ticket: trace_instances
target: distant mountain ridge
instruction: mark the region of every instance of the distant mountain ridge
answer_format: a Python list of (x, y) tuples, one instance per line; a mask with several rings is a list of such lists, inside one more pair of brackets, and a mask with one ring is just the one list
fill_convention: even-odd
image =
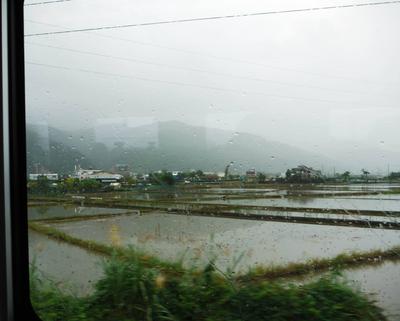
[(118, 163), (129, 164), (133, 172), (145, 172), (163, 169), (170, 170), (180, 170), (201, 169), (207, 171), (223, 171), (228, 162), (233, 162), (232, 171), (243, 173), (250, 168), (271, 173), (279, 173), (303, 163), (316, 168), (323, 166), (338, 166), (337, 162), (321, 155), (277, 142), (269, 141), (257, 135), (191, 125), (176, 121), (166, 121), (135, 127), (112, 125), (71, 132), (65, 130), (28, 124), (28, 171), (32, 173), (39, 162), (49, 170), (61, 173), (69, 173), (73, 171), (74, 165), (91, 166), (98, 168), (107, 169)]

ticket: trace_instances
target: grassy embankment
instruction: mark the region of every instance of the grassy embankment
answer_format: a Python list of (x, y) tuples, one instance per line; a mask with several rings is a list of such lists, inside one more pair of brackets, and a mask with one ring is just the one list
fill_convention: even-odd
[(43, 321), (67, 320), (74, 321), (90, 321), (94, 320), (111, 321), (150, 321), (173, 320), (187, 321), (191, 320), (202, 321), (258, 321), (267, 320), (271, 321), (298, 320), (366, 320), (386, 320), (382, 310), (370, 299), (363, 294), (352, 288), (335, 276), (326, 277), (303, 286), (287, 285), (265, 281), (240, 284), (226, 275), (219, 273), (211, 263), (201, 271), (184, 270), (178, 275), (167, 274), (158, 268), (145, 266), (138, 257), (131, 256), (129, 260), (112, 259), (104, 263), (104, 276), (96, 283), (94, 293), (86, 297), (76, 297), (62, 293), (53, 285), (41, 282), (34, 267), (31, 271), (31, 300), (35, 310)]

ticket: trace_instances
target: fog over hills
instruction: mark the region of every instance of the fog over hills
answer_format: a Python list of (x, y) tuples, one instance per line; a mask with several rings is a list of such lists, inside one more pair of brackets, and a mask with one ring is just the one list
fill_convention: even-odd
[(134, 172), (142, 172), (162, 169), (171, 170), (180, 170), (201, 169), (207, 171), (223, 171), (228, 162), (235, 162), (231, 170), (242, 173), (251, 168), (270, 173), (280, 173), (289, 168), (303, 163), (317, 168), (339, 166), (338, 162), (329, 158), (278, 142), (268, 141), (261, 137), (251, 134), (188, 125), (184, 123), (175, 121), (165, 121), (137, 127), (120, 126), (117, 131), (115, 126), (103, 126), (87, 130), (71, 132), (50, 127), (34, 125), (28, 125), (28, 169), (31, 173), (39, 163), (49, 170), (60, 172), (71, 172), (76, 164), (83, 167), (92, 166), (97, 168), (110, 169), (114, 164), (122, 163), (130, 165)]
[[(238, 172), (251, 168), (274, 173), (302, 163), (321, 169), (326, 175), (347, 170), (360, 175), (362, 168), (377, 174), (400, 170), (400, 145), (399, 134), (400, 112), (400, 78), (399, 5), (334, 7), (329, 10), (296, 11), (301, 8), (313, 8), (318, 1), (225, 1), (201, 1), (195, 6), (189, 1), (173, 1), (164, 7), (153, 1), (126, 2), (123, 6), (109, 8), (110, 1), (96, 0), (96, 6), (81, 6), (81, 1), (71, 1), (58, 5), (29, 6), (25, 13), (25, 33), (33, 36), (25, 42), (26, 114), (28, 123), (45, 125), (32, 126), (30, 141), (30, 168), (42, 166), (59, 171), (72, 170), (74, 164), (107, 169), (116, 163), (129, 163), (135, 172), (164, 168), (172, 170), (196, 168), (223, 171), (228, 162), (235, 161)], [(96, 27), (213, 16), (229, 16), (233, 18), (106, 29), (99, 28), (96, 32), (82, 32), (83, 27)], [(44, 35), (49, 32), (66, 29), (82, 30), (75, 33)], [(276, 11), (283, 14), (248, 16), (243, 13)], [(71, 10), (85, 11), (85, 15), (65, 14), (66, 5)]]
[(41, 165), (46, 169), (62, 173), (72, 172), (74, 165), (107, 169), (118, 163), (129, 164), (133, 172), (144, 172), (163, 169), (170, 170), (181, 170), (200, 169), (208, 171), (222, 171), (229, 162), (234, 162), (233, 170), (242, 173), (251, 168), (273, 174), (284, 172), (288, 168), (303, 164), (322, 170), (327, 174), (348, 170), (358, 175), (362, 167), (374, 173), (385, 174), (389, 171), (395, 171), (400, 163), (400, 153), (377, 148), (375, 150), (361, 145), (339, 143), (319, 148), (320, 153), (310, 151), (278, 142), (267, 140), (260, 136), (252, 134), (190, 125), (176, 121), (164, 121), (141, 126), (133, 127), (122, 124), (103, 125), (89, 129), (70, 131), (39, 125), (28, 124), (28, 172), (35, 172)]

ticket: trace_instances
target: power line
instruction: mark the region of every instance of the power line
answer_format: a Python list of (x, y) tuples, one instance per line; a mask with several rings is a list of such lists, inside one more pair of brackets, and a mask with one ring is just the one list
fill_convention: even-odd
[(180, 86), (191, 87), (209, 90), (234, 93), (242, 95), (245, 94), (261, 95), (274, 98), (317, 102), (324, 103), (329, 103), (345, 105), (356, 105), (380, 108), (384, 107), (387, 108), (393, 108), (389, 106), (379, 106), (361, 103), (353, 102), (336, 101), (330, 100), (321, 99), (304, 97), (300, 97), (280, 95), (261, 92), (250, 91), (246, 91), (235, 89), (193, 84), (181, 82), (148, 78), (114, 73), (104, 72), (93, 70), (67, 67), (63, 66), (26, 61), (25, 63), (31, 65), (61, 70), (85, 73), (93, 74), (103, 76), (108, 76), (127, 79), (131, 79), (148, 82), (162, 83), (171, 85)]
[(52, 35), (73, 33), (93, 31), (116, 29), (147, 26), (171, 24), (182, 23), (217, 20), (222, 19), (226, 19), (250, 17), (278, 14), (296, 13), (337, 9), (352, 8), (356, 7), (373, 6), (393, 4), (400, 4), (400, 0), (395, 1), (373, 2), (366, 3), (350, 4), (333, 6), (315, 7), (296, 9), (292, 9), (276, 11), (271, 11), (251, 13), (231, 15), (217, 16), (204, 17), (180, 19), (138, 23), (126, 24), (122, 25), (106, 26), (87, 28), (75, 29), (59, 31), (39, 33), (30, 34), (26, 34), (25, 37), (41, 36), (46, 35)]
[[(119, 37), (109, 35), (105, 35), (97, 33), (85, 33), (85, 35), (91, 37), (91, 36), (111, 39), (124, 42), (132, 43), (137, 45), (153, 47), (155, 48), (177, 52), (193, 55), (201, 56), (209, 58), (218, 60), (244, 64), (265, 68), (298, 73), (309, 75), (315, 77), (338, 79), (355, 82), (354, 81), (367, 83), (368, 84), (381, 84), (395, 86), (399, 85), (395, 83), (389, 83), (370, 80), (357, 78), (358, 77), (350, 77), (319, 73), (299, 69), (266, 64), (253, 61), (232, 58), (232, 57), (219, 56), (202, 52), (195, 51), (178, 48), (140, 41)], [(26, 19), (24, 20), (31, 23), (44, 25), (61, 28), (66, 28), (63, 26)]]
[(81, 54), (82, 54), (123, 61), (126, 61), (141, 64), (151, 65), (160, 67), (164, 67), (172, 69), (209, 74), (224, 77), (260, 82), (267, 83), (272, 83), (280, 85), (315, 89), (328, 91), (339, 92), (350, 94), (365, 95), (370, 95), (370, 92), (356, 92), (348, 90), (335, 89), (331, 88), (287, 82), (272, 80), (254, 77), (243, 76), (232, 74), (212, 71), (201, 69), (184, 67), (143, 60), (139, 59), (116, 56), (81, 50), (57, 46), (40, 44), (36, 43), (29, 42), (25, 42), (25, 44), (54, 49)]
[(25, 8), (27, 6), (29, 6), (44, 5), (57, 3), (68, 2), (69, 2), (73, 0), (53, 0), (55, 1), (51, 1), (37, 2), (24, 4)]

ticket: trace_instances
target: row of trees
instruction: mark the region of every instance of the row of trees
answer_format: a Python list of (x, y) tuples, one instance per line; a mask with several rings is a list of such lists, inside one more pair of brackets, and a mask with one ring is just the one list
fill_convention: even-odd
[(390, 174), (388, 178), (391, 180), (400, 180), (400, 172), (394, 172), (390, 173)]
[[(55, 194), (75, 193), (96, 192), (107, 191), (110, 187), (94, 179), (88, 179), (80, 180), (76, 178), (66, 178), (57, 182), (48, 180), (46, 177), (39, 177), (38, 180), (28, 182), (28, 192), (31, 194), (38, 194), (42, 195)], [(192, 181), (201, 180), (205, 178), (204, 173), (200, 170), (191, 172), (181, 173), (175, 177), (171, 172), (165, 171), (150, 173), (146, 182), (150, 183), (153, 185), (162, 185), (173, 186), (176, 182), (188, 179)], [(135, 184), (139, 181), (132, 177), (125, 177), (121, 183), (130, 186)]]
[(171, 172), (163, 171), (160, 173), (156, 172), (149, 175), (149, 181), (151, 184), (158, 185), (170, 185), (168, 186), (174, 185), (176, 180)]
[(80, 180), (76, 178), (67, 178), (61, 181), (56, 183), (47, 179), (46, 177), (40, 177), (35, 181), (28, 181), (28, 193), (33, 194), (47, 195), (51, 194), (58, 195), (56, 194), (74, 193), (97, 192), (102, 191), (104, 188), (103, 184), (95, 180), (91, 179)]

